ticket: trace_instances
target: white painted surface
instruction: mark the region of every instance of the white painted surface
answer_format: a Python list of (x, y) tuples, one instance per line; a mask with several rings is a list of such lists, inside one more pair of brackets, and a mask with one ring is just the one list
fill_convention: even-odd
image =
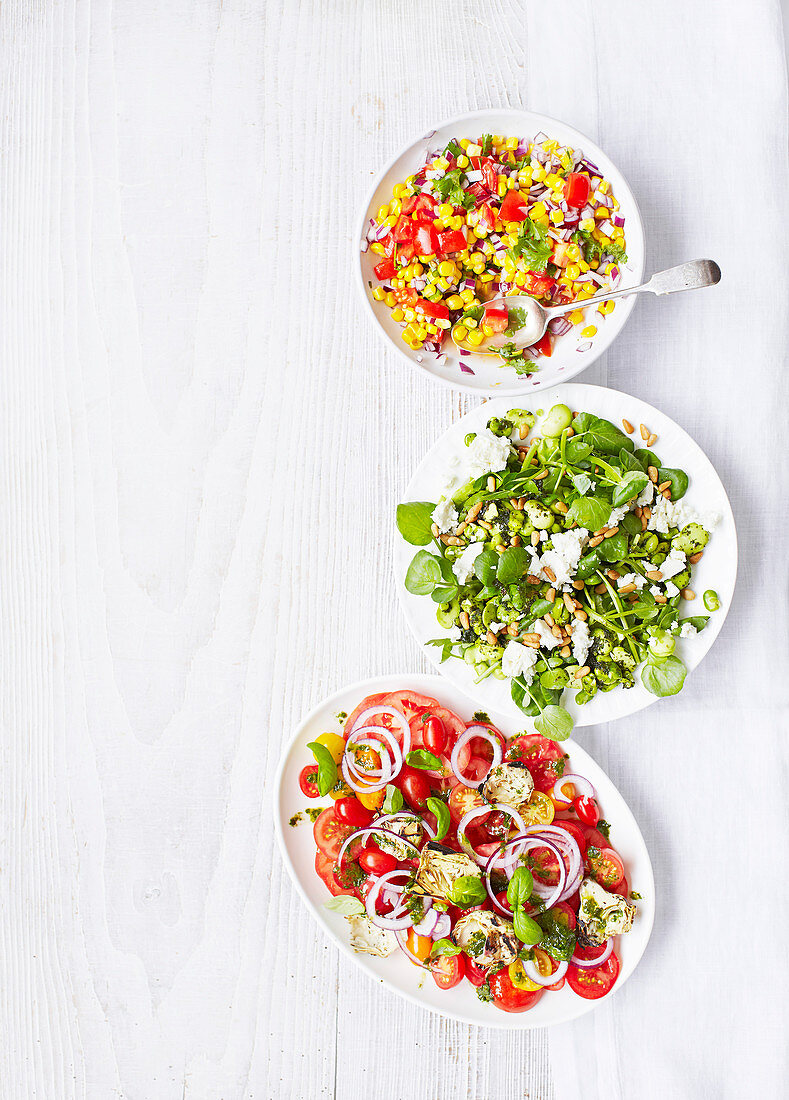
[[(786, 901), (786, 714), (785, 465), (786, 231), (786, 88), (779, 4), (661, 3), (374, 2), (15, 0), (0, 13), (0, 483), (3, 492), (1, 570), (0, 1096), (10, 1100), (377, 1097), (416, 1098), (712, 1097), (779, 1096), (786, 1088)], [(375, 167), (430, 120), (473, 107), (523, 104), (589, 131), (621, 167), (640, 198), (653, 268), (709, 253), (725, 270), (717, 295), (641, 301), (619, 342), (585, 378), (634, 391), (678, 420), (710, 454), (730, 492), (741, 538), (742, 566), (732, 613), (715, 650), (680, 697), (631, 720), (587, 732), (584, 742), (633, 806), (651, 848), (660, 894), (655, 935), (638, 973), (609, 1007), (549, 1035), (502, 1035), (439, 1022), (381, 992), (326, 945), (299, 906), (273, 847), (269, 785), (282, 742), (298, 715), (344, 682), (420, 661), (395, 607), (388, 515), (427, 444), (472, 402), (407, 375), (362, 316), (351, 282), (350, 231)], [(745, 297), (760, 307), (752, 333), (743, 341), (735, 307)], [(736, 926), (709, 895), (736, 897)]]

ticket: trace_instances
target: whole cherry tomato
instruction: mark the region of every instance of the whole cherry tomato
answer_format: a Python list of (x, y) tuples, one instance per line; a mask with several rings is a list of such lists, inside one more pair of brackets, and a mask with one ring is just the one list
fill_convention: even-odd
[(430, 778), (422, 771), (406, 765), (401, 770), (394, 782), (412, 808), (416, 810), (425, 810), (426, 802), (431, 793)]
[(375, 818), (371, 810), (362, 805), (356, 797), (345, 797), (336, 800), (334, 809), (338, 820), (346, 824), (361, 828), (369, 826)]
[(596, 826), (600, 818), (599, 809), (595, 800), (587, 796), (576, 797), (573, 803), (573, 807), (578, 818), (587, 825), (593, 828)]
[(392, 855), (373, 847), (369, 847), (362, 850), (358, 858), (358, 862), (364, 871), (377, 877), (395, 870), (398, 864), (397, 859)]
[(424, 742), (425, 746), (428, 750), (436, 755), (440, 755), (445, 752), (447, 741), (447, 736), (443, 723), (440, 718), (431, 715), (424, 724)]

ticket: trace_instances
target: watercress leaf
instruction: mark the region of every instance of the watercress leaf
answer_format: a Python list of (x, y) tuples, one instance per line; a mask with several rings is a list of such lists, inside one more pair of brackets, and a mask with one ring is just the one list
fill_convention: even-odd
[(572, 717), (565, 708), (557, 705), (547, 705), (535, 720), (535, 727), (539, 733), (551, 740), (560, 741), (567, 739), (570, 735), (574, 725)]
[(508, 903), (513, 910), (520, 906), (524, 906), (532, 894), (534, 887), (533, 875), (528, 868), (521, 866), (515, 869), (508, 885), (506, 893)]
[(568, 674), (561, 668), (549, 669), (541, 674), (540, 679), (541, 686), (546, 690), (560, 690), (568, 686), (569, 680)]
[(649, 660), (641, 672), (641, 681), (645, 688), (653, 694), (660, 697), (675, 695), (682, 689), (686, 675), (686, 667), (678, 657), (672, 655), (660, 661)]
[(624, 471), (637, 471), (646, 472), (646, 470), (635, 456), (636, 455), (623, 448), (619, 451), (618, 460)]
[(441, 938), (434, 943), (429, 956), (432, 958), (444, 955), (451, 957), (461, 953), (461, 948), (448, 938)]
[(568, 463), (575, 464), (584, 460), (590, 456), (592, 452), (592, 445), (583, 438), (575, 435), (566, 441), (565, 450), (565, 457)]
[(337, 784), (338, 772), (337, 765), (327, 747), (319, 742), (314, 742), (306, 745), (312, 752), (318, 766), (317, 786), (320, 795), (324, 796)]
[(688, 475), (682, 469), (677, 469), (658, 467), (658, 482), (661, 484), (667, 480), (670, 481), (671, 497), (672, 501), (678, 500), (686, 493), (689, 483)]
[(639, 495), (649, 482), (647, 474), (639, 470), (629, 470), (614, 489), (612, 500), (613, 507), (619, 507)]
[(458, 585), (455, 583), (451, 585), (441, 584), (436, 586), (430, 594), (433, 601), (438, 604), (450, 603), (455, 597), (458, 591)]
[(521, 906), (514, 910), (513, 920), (514, 930), (518, 938), (528, 946), (533, 946), (541, 942), (543, 935), (543, 931), (534, 919), (526, 914), (524, 908)]
[(526, 550), (520, 547), (507, 549), (498, 559), (495, 578), (502, 584), (509, 584), (517, 581), (524, 575), (529, 572), (531, 557)]
[(495, 582), (499, 555), (488, 545), (477, 557), (474, 563), (474, 573), (483, 585), (492, 586)]
[(539, 713), (539, 709), (537, 705), (530, 697), (528, 687), (522, 677), (516, 677), (511, 680), (511, 697), (517, 706), (528, 716), (532, 717)]
[(388, 784), (385, 789), (385, 794), (382, 808), (384, 813), (390, 814), (399, 812), (403, 805), (403, 796), (400, 790), (392, 784)]
[(404, 581), (406, 589), (409, 593), (416, 595), (428, 595), (441, 580), (441, 570), (439, 561), (436, 557), (425, 550), (420, 550), (413, 558), (408, 568)]
[(607, 562), (612, 563), (623, 561), (627, 557), (628, 551), (628, 542), (627, 537), (623, 532), (619, 532), (615, 535), (606, 539), (600, 544), (599, 549), (601, 557)]
[(432, 513), (436, 507), (434, 503), (424, 502), (407, 502), (398, 504), (396, 512), (396, 521), (398, 530), (405, 541), (413, 545), (428, 545), (432, 539), (431, 527), (432, 523)]
[(680, 626), (686, 623), (690, 624), (695, 628), (697, 632), (701, 632), (706, 626), (709, 621), (710, 616), (692, 616), (678, 620)]
[(431, 795), (426, 801), (427, 808), (433, 813), (437, 820), (437, 828), (435, 840), (440, 841), (447, 835), (450, 825), (450, 813), (447, 804), (442, 800)]
[(481, 878), (475, 875), (465, 875), (457, 878), (452, 884), (448, 892), (450, 902), (460, 908), (466, 908), (483, 903), (487, 897), (487, 893)]
[(348, 895), (340, 895), (333, 898), (328, 902), (324, 903), (323, 907), (328, 910), (339, 914), (343, 916), (355, 916), (365, 913), (365, 907), (358, 897)]
[(643, 448), (639, 448), (634, 451), (634, 456), (641, 464), (645, 472), (650, 465), (656, 468), (660, 468), (660, 461), (657, 455), (650, 450)]
[(568, 519), (575, 522), (579, 526), (593, 532), (603, 527), (611, 511), (611, 505), (602, 498), (594, 496), (576, 498), (571, 504), (567, 514)]
[(593, 447), (601, 451), (605, 454), (616, 455), (623, 449), (629, 452), (634, 449), (634, 443), (630, 438), (612, 423), (604, 418), (594, 417), (592, 422), (586, 429), (586, 437), (588, 442), (592, 443)]
[(582, 411), (576, 415), (572, 422), (572, 426), (577, 435), (585, 432), (594, 422), (597, 418), (594, 414)]
[(575, 488), (581, 495), (585, 495), (590, 489), (592, 485), (591, 479), (585, 472), (571, 475), (572, 482)]
[(452, 648), (453, 644), (451, 639), (447, 638), (436, 639), (428, 640), (425, 644), (430, 646), (434, 646), (441, 649), (441, 663), (445, 662), (452, 654)]
[(443, 771), (443, 766), (441, 760), (435, 755), (427, 750), (421, 749), (417, 749), (409, 752), (406, 757), (406, 762), (409, 766), (425, 770), (434, 770)]

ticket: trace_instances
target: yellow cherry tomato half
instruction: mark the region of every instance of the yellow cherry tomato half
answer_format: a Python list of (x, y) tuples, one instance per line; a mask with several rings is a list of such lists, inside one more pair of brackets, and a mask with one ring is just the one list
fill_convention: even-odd
[(550, 824), (554, 819), (555, 809), (552, 799), (546, 794), (538, 790), (534, 790), (527, 804), (519, 809), (525, 824), (529, 826)]
[(343, 738), (331, 732), (326, 732), (317, 737), (316, 741), (326, 747), (330, 753), (335, 763), (339, 764), (345, 750), (345, 742)]

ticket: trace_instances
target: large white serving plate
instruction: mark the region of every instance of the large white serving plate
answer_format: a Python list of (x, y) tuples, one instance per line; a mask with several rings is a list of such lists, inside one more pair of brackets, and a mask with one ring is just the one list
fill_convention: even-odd
[(595, 312), (594, 321), (599, 330), (587, 351), (576, 351), (580, 339), (577, 328), (555, 341), (553, 356), (540, 359), (540, 371), (529, 378), (517, 375), (514, 369), (500, 366), (497, 359), (488, 355), (463, 357), (474, 373), (460, 371), (460, 358), (450, 340), (445, 341), (446, 361), (437, 363), (434, 354), (408, 349), (401, 336), (401, 327), (391, 319), (388, 307), (372, 298), (372, 290), (378, 283), (373, 270), (380, 257), (370, 250), (362, 254), (359, 247), (378, 208), (391, 200), (392, 187), (420, 169), (428, 152), (444, 147), (450, 138), (476, 137), (485, 132), (530, 139), (541, 131), (563, 144), (584, 152), (610, 182), (624, 218), (628, 260), (622, 266), (622, 286), (636, 286), (642, 281), (645, 259), (644, 231), (638, 206), (626, 179), (600, 148), (586, 136), (562, 121), (534, 112), (506, 109), (484, 110), (460, 115), (441, 123), (400, 150), (378, 174), (360, 212), (352, 243), (355, 278), (364, 302), (378, 330), (411, 368), (430, 375), (442, 384), (479, 395), (514, 394), (549, 387), (573, 377), (591, 365), (615, 340), (635, 306), (636, 296), (619, 300), (613, 312), (605, 318)]
[[(522, 1014), (507, 1014), (478, 999), (473, 988), (466, 980), (450, 992), (438, 989), (429, 973), (413, 964), (399, 951), (385, 960), (353, 951), (350, 946), (346, 919), (323, 908), (331, 896), (314, 870), (315, 848), (310, 822), (306, 815), (296, 827), (289, 824), (291, 817), (315, 802), (304, 798), (297, 781), (302, 768), (314, 759), (307, 745), (324, 731), (341, 732), (337, 712), (350, 713), (366, 695), (406, 688), (435, 698), (469, 721), (481, 700), (466, 695), (440, 676), (403, 673), (374, 678), (350, 685), (320, 703), (298, 725), (282, 756), (275, 787), (275, 827), (283, 859), (295, 886), (317, 923), (347, 956), (371, 977), (416, 1005), (466, 1023), (521, 1031), (564, 1022), (589, 1012), (602, 1001), (583, 1000), (567, 986), (560, 991), (546, 992), (534, 1008)], [(596, 789), (602, 816), (611, 826), (611, 840), (624, 862), (631, 888), (642, 895), (632, 931), (618, 939), (616, 949), (621, 961), (621, 973), (611, 996), (624, 984), (642, 957), (652, 930), (655, 906), (653, 871), (646, 846), (637, 824), (623, 798), (592, 758), (571, 739), (562, 744), (569, 756), (572, 769), (588, 778)], [(523, 729), (523, 723), (492, 713), (491, 718), (508, 738)], [(330, 799), (321, 799), (317, 805), (329, 804)]]
[[(722, 520), (713, 533), (700, 563), (694, 567), (693, 586), (698, 598), (682, 605), (682, 617), (705, 614), (701, 593), (710, 588), (718, 592), (721, 605), (700, 635), (678, 641), (677, 652), (691, 673), (714, 644), (730, 607), (737, 573), (737, 543), (734, 519), (726, 492), (712, 464), (691, 437), (668, 417), (639, 399), (612, 389), (575, 383), (561, 386), (548, 393), (523, 394), (516, 402), (509, 398), (495, 398), (464, 416), (439, 438), (418, 467), (399, 501), (435, 501), (450, 457), (463, 454), (465, 434), (482, 429), (492, 415), (502, 415), (514, 405), (534, 411), (565, 402), (573, 411), (590, 411), (620, 426), (624, 417), (636, 426), (636, 446), (645, 446), (637, 433), (641, 422), (659, 437), (653, 447), (667, 467), (685, 469), (691, 481), (684, 500), (699, 511), (720, 513)], [(424, 655), (453, 683), (486, 708), (508, 713), (526, 726), (531, 724), (510, 699), (510, 681), (489, 677), (477, 685), (472, 668), (460, 659), (451, 658), (441, 664), (438, 647), (425, 645), (426, 641), (448, 635), (435, 618), (435, 606), (429, 597), (413, 596), (405, 590), (404, 579), (409, 564), (417, 550), (396, 534), (395, 569), (398, 596), (408, 624)], [(634, 688), (599, 693), (585, 706), (576, 705), (571, 691), (565, 690), (562, 704), (573, 716), (576, 726), (596, 724), (628, 716), (659, 700), (640, 685), (638, 674)]]

